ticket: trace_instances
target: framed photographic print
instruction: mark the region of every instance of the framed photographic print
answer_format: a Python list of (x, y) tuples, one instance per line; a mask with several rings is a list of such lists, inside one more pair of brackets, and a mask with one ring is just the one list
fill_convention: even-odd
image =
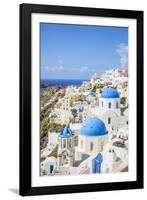
[(143, 11), (117, 10), (108, 9), (73, 7), (44, 5), (22, 4), (20, 7), (20, 195), (34, 195), (68, 193), (131, 189), (136, 189), (143, 188)]

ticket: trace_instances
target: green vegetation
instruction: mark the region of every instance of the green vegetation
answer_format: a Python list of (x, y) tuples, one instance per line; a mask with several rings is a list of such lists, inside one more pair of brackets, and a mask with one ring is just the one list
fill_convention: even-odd
[(126, 97), (121, 97), (120, 102), (122, 104), (124, 104), (126, 101)]
[(95, 85), (92, 90), (92, 92), (96, 93), (96, 91), (97, 87)]
[(79, 94), (75, 94), (70, 97), (70, 102), (71, 104), (77, 101), (84, 101), (85, 99), (84, 95)]
[(63, 124), (64, 125), (56, 123), (51, 123), (49, 119), (45, 119), (47, 120), (42, 121), (40, 130), (41, 132), (41, 137), (45, 136), (47, 133), (49, 129), (51, 132), (58, 132), (56, 133), (61, 132), (59, 131), (66, 126)]
[(77, 116), (77, 110), (75, 109), (71, 109), (71, 113), (72, 113), (74, 120)]
[(57, 159), (57, 146), (56, 146), (53, 151), (52, 151), (48, 157), (56, 157)]
[(48, 115), (52, 112), (48, 109), (50, 109), (50, 105), (46, 106), (45, 106), (41, 109), (40, 114), (40, 120), (42, 121), (45, 117), (50, 116)]

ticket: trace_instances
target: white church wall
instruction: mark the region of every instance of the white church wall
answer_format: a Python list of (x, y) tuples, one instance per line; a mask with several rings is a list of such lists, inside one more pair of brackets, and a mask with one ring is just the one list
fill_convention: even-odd
[(113, 164), (115, 159), (115, 154), (112, 152), (107, 152), (103, 154), (103, 161), (101, 167), (101, 172), (103, 173), (107, 173), (110, 172), (108, 173), (112, 172), (113, 168)]
[(78, 148), (80, 147), (75, 147), (75, 160), (77, 161), (82, 159), (82, 156), (81, 149)]
[(108, 142), (108, 135), (104, 135), (102, 136), (79, 136), (79, 142), (78, 149), (82, 151), (81, 152), (88, 154), (90, 154), (90, 155), (97, 152), (101, 152), (103, 150), (103, 146)]
[(46, 174), (51, 174), (56, 167), (57, 165), (57, 159), (54, 157), (47, 157), (46, 160), (45, 160), (41, 163), (41, 167), (44, 171), (45, 169)]
[(48, 146), (50, 149), (54, 149), (55, 147), (58, 143), (58, 136), (59, 134), (54, 132), (52, 133), (53, 132), (48, 132)]
[[(99, 101), (99, 113), (100, 115), (104, 114), (107, 110), (110, 110), (115, 111), (119, 116), (120, 114), (120, 99), (118, 98), (100, 98)], [(111, 107), (109, 107), (109, 102), (111, 105)]]
[(118, 128), (118, 123), (120, 118), (118, 114), (111, 110), (108, 110), (100, 116), (98, 117), (103, 120), (108, 130), (112, 129), (113, 127), (114, 129)]
[(128, 120), (128, 116), (121, 116), (119, 119), (119, 127), (121, 128), (122, 127), (126, 129), (128, 129), (129, 121)]

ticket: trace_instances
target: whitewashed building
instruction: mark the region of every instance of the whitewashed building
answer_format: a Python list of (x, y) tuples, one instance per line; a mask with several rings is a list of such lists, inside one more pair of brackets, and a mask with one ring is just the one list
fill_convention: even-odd
[(50, 132), (49, 130), (48, 135), (48, 147), (51, 151), (52, 150), (57, 146), (58, 142), (58, 136), (59, 134), (55, 132)]
[(88, 113), (88, 116), (93, 116), (100, 118), (105, 124), (108, 130), (111, 131), (116, 130), (120, 128), (128, 129), (128, 117), (127, 113), (126, 113), (122, 115), (120, 105), (120, 95), (116, 89), (110, 87), (105, 89), (104, 90), (98, 98), (99, 98), (99, 102), (98, 106), (92, 107), (91, 108)]
[(46, 174), (49, 175), (54, 174), (54, 170), (56, 169), (57, 165), (57, 158), (53, 157), (47, 157), (41, 164), (41, 168), (44, 172), (45, 171)]
[(95, 117), (91, 117), (93, 118), (90, 118), (83, 123), (81, 127), (80, 132), (78, 139), (78, 147), (77, 151), (91, 155), (91, 154), (99, 152), (102, 152), (103, 148), (103, 147), (108, 141), (108, 132), (106, 129), (105, 125), (102, 120), (99, 119)]

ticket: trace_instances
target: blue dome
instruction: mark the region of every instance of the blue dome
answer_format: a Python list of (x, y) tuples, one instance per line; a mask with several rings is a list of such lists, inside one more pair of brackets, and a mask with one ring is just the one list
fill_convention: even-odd
[(90, 118), (82, 124), (80, 131), (80, 135), (85, 136), (100, 136), (105, 135), (109, 132), (106, 129), (105, 125), (103, 121), (95, 117), (91, 118)]
[(116, 89), (112, 88), (108, 88), (104, 90), (101, 95), (100, 98), (119, 98), (120, 96)]
[(66, 127), (62, 129), (60, 133), (60, 136), (63, 137), (69, 137), (73, 136), (73, 132), (72, 131), (69, 127)]

